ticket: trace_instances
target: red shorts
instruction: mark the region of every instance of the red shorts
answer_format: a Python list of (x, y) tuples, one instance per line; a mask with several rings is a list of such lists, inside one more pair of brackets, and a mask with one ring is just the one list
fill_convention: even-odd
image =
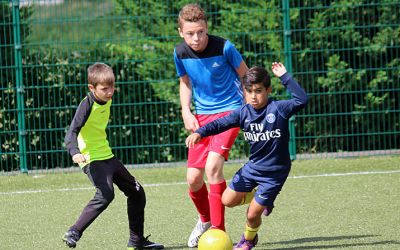
[[(201, 139), (199, 143), (195, 144), (193, 148), (189, 148), (188, 153), (188, 157), (187, 166), (191, 168), (205, 168), (206, 163), (208, 155), (210, 151), (217, 153), (223, 156), (228, 161), (229, 152), (234, 142), (238, 135), (240, 129), (239, 127), (230, 129), (222, 133), (215, 135), (206, 137)], [(199, 123), (199, 126), (203, 126), (208, 123), (218, 118), (225, 116), (232, 111), (222, 112), (222, 113), (207, 115), (195, 115)]]

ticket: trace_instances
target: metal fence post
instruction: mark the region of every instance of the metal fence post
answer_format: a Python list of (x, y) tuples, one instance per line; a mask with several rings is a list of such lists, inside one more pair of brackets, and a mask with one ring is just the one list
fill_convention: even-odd
[[(291, 38), (290, 17), (290, 13), (289, 0), (282, 0), (283, 20), (283, 24), (284, 45), (285, 65), (288, 72), (292, 72), (292, 65), (291, 42)], [(294, 116), (289, 119), (289, 129), (290, 133), (289, 150), (291, 160), (295, 160), (296, 158), (296, 152), (295, 131), (294, 124), (295, 116)], [(290, 96), (289, 92), (287, 96)]]
[(14, 38), (14, 44), (15, 72), (17, 105), (18, 121), (19, 154), (20, 160), (20, 171), (24, 173), (28, 172), (27, 166), (26, 143), (26, 136), (24, 112), (24, 88), (22, 80), (22, 64), (21, 45), (20, 22), (20, 15), (19, 0), (13, 0), (12, 3), (13, 30)]

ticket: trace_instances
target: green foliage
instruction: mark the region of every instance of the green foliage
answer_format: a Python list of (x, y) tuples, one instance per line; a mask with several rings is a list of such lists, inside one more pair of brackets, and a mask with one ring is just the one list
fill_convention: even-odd
[(326, 65), (328, 70), (326, 75), (328, 77), (320, 77), (316, 80), (321, 86), (323, 88), (327, 90), (323, 91), (330, 93), (344, 91), (347, 89), (351, 89), (351, 86), (346, 82), (346, 78), (348, 78), (347, 74), (351, 74), (351, 70), (346, 70), (348, 67), (347, 63), (343, 61), (340, 61), (340, 57), (337, 54), (330, 56)]
[[(398, 53), (400, 37), (398, 25), (393, 26), (388, 24), (398, 23), (400, 19), (393, 14), (396, 3), (388, 1), (380, 4), (365, 5), (364, 1), (358, 0), (351, 1), (329, 1), (323, 4), (312, 1), (308, 3), (316, 8), (300, 9), (299, 22), (292, 21), (293, 29), (301, 29), (307, 26), (307, 33), (296, 32), (292, 35), (293, 40), (292, 49), (300, 53), (294, 53), (294, 72), (312, 72), (313, 75), (303, 74), (298, 77), (299, 83), (305, 83), (305, 89), (315, 94), (311, 100), (307, 111), (322, 116), (303, 121), (308, 132), (303, 133), (300, 129), (300, 136), (307, 136), (312, 130), (315, 135), (313, 145), (308, 149), (318, 152), (347, 151), (375, 149), (379, 141), (383, 141), (398, 140), (398, 135), (390, 133), (399, 129), (398, 124), (393, 122), (388, 127), (387, 120), (395, 121), (399, 119), (398, 111), (400, 106), (393, 100), (398, 99), (398, 76), (393, 74), (398, 66)], [(388, 132), (388, 136), (380, 137), (376, 134)], [(308, 83), (316, 79), (317, 85)], [(347, 138), (338, 135), (349, 135)], [(367, 141), (364, 136), (370, 136)], [(322, 105), (315, 106), (314, 102)], [(305, 149), (307, 146), (299, 146)]]

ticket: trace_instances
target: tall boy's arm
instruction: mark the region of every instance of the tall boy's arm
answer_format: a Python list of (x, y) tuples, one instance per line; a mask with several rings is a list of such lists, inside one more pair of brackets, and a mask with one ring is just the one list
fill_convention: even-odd
[(79, 150), (77, 138), (79, 133), (81, 129), (85, 124), (90, 114), (92, 105), (93, 103), (91, 102), (89, 97), (86, 97), (86, 98), (82, 100), (77, 109), (73, 119), (68, 130), (64, 139), (65, 145), (66, 143), (67, 152), (72, 156), (73, 156), (80, 153), (80, 150)]
[(180, 99), (182, 111), (182, 116), (184, 123), (186, 129), (192, 132), (193, 132), (200, 127), (199, 126), (198, 122), (195, 117), (191, 112), (190, 105), (191, 107), (192, 93), (192, 88), (189, 77), (187, 74), (181, 77), (180, 78)]
[(239, 66), (236, 70), (236, 71), (240, 78), (242, 78), (247, 71), (248, 71), (248, 67), (244, 61), (242, 61)]

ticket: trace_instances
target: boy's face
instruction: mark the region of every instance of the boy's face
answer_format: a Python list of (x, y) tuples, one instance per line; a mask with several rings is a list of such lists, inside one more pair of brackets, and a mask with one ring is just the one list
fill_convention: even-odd
[(105, 102), (111, 100), (114, 93), (115, 87), (114, 89), (114, 84), (97, 84), (97, 86), (95, 88), (94, 86), (89, 84), (90, 85), (88, 85), (91, 92), (93, 93), (97, 100)]
[(252, 84), (250, 89), (245, 89), (245, 95), (246, 103), (248, 103), (255, 109), (260, 109), (266, 106), (266, 105), (268, 101), (268, 97), (272, 90), (270, 86), (267, 90), (264, 85), (260, 83), (256, 83), (258, 84)]
[(192, 49), (197, 52), (202, 52), (206, 47), (208, 43), (208, 32), (207, 23), (203, 20), (201, 20), (197, 22), (193, 22), (183, 21), (181, 26), (178, 30), (180, 35), (184, 40), (188, 46)]

